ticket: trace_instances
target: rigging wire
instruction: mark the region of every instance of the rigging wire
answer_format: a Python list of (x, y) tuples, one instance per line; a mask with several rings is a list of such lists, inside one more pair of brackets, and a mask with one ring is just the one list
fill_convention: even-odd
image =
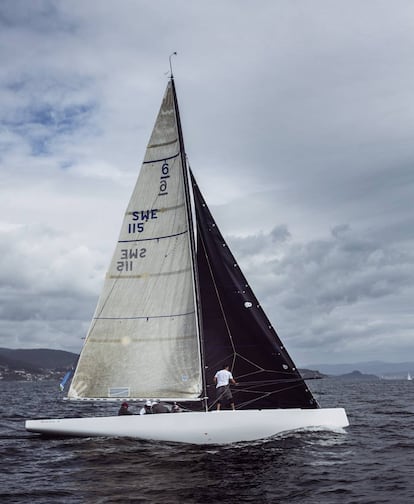
[(207, 264), (214, 287), (216, 293), (216, 297), (219, 303), (220, 309), (226, 328), (231, 344), (233, 350), (232, 363), (232, 368), (233, 368), (237, 354), (232, 334), (229, 325), (226, 314), (225, 315), (223, 304), (218, 289), (216, 281), (207, 252), (204, 240), (201, 231), (199, 234)]

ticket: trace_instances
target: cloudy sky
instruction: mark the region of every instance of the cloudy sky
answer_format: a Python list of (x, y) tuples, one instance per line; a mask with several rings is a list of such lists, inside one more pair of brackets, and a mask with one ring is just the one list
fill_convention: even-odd
[(207, 2), (176, 0), (31, 0), (1, 0), (0, 11), (0, 346), (12, 348), (47, 347), (79, 352), (93, 312), (120, 225), (168, 79), (170, 53), (178, 51), (173, 61), (187, 152), (198, 182), (223, 232), (297, 365), (327, 362), (353, 362), (378, 359), (390, 361), (414, 360), (414, 141), (414, 3), (410, 0), (260, 0), (211, 0)]

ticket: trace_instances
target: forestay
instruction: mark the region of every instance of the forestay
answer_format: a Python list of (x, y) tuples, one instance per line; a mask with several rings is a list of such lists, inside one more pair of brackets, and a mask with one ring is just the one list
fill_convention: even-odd
[(201, 360), (195, 303), (192, 257), (190, 249), (188, 214), (183, 176), (181, 145), (177, 122), (174, 92), (171, 81), (167, 88), (146, 152), (137, 183), (126, 211), (118, 241), (68, 395), (69, 399), (119, 397), (177, 399), (197, 399), (202, 392)]

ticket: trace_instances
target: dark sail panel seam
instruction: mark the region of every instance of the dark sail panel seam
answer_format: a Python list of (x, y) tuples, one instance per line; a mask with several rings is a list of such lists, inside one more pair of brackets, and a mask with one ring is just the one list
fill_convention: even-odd
[(169, 160), (177, 158), (181, 153), (179, 151), (178, 153), (172, 156), (166, 157), (159, 159), (154, 160), (146, 161), (143, 162), (143, 165), (147, 164), (151, 164), (168, 161)]
[(174, 237), (182, 235), (188, 233), (188, 229), (179, 233), (177, 233), (169, 235), (162, 236), (149, 238), (136, 239), (130, 240), (119, 240), (118, 243), (131, 243), (136, 242), (151, 241), (165, 239)]
[(94, 317), (94, 320), (135, 320), (142, 319), (146, 320), (151, 319), (168, 318), (181, 317), (185, 316), (192, 315), (196, 312), (193, 309), (193, 311), (185, 313), (175, 314), (158, 315), (152, 316), (147, 316), (125, 317)]

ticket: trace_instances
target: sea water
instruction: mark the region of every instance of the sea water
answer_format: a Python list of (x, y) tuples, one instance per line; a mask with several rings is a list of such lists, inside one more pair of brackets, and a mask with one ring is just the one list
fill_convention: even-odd
[(349, 428), (332, 432), (314, 430), (287, 434), (264, 443), (259, 442), (223, 447), (202, 447), (106, 438), (71, 438), (47, 439), (25, 432), (24, 421), (28, 418), (56, 417), (102, 414), (102, 407), (116, 415), (117, 406), (63, 403), (56, 382), (0, 382), (1, 408), (0, 437), (0, 502), (5, 503), (201, 503), (288, 503), (315, 504), (379, 503), (414, 504), (414, 381), (344, 381), (325, 379), (308, 382), (321, 405), (326, 407), (345, 406), (351, 424)]

